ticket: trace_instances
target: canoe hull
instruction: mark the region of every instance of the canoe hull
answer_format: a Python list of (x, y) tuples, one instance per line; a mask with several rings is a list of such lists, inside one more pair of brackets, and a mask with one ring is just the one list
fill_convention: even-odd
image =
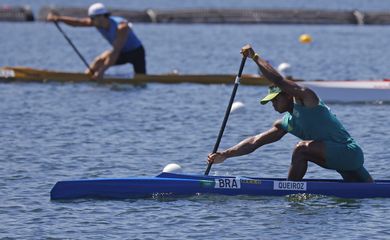
[(301, 84), (315, 91), (319, 97), (325, 101), (330, 102), (372, 102), (377, 101), (390, 102), (390, 81), (386, 80), (371, 80), (369, 81), (307, 81), (301, 82)]
[[(89, 75), (81, 73), (63, 72), (42, 70), (24, 67), (0, 67), (0, 80), (7, 82), (34, 82), (41, 83), (50, 82), (73, 83), (82, 83), (93, 82), (101, 84), (123, 84), (140, 85), (150, 83), (156, 83), (171, 84), (186, 83), (209, 84), (234, 84), (236, 75), (222, 74), (218, 74), (204, 75), (200, 74), (190, 75), (172, 74), (150, 75), (137, 74), (132, 78), (124, 78), (105, 76), (103, 80), (95, 81), (91, 80)], [(270, 83), (262, 77), (255, 75), (242, 74), (241, 84), (248, 85), (266, 85)]]
[[(126, 78), (112, 77), (106, 76), (103, 80), (95, 81), (91, 80), (89, 75), (78, 73), (50, 71), (21, 67), (0, 67), (0, 81), (7, 82), (33, 82), (42, 83), (49, 82), (72, 83), (87, 83), (110, 84), (121, 84), (142, 85), (150, 83), (175, 84), (182, 83), (209, 84), (233, 84), (235, 79), (235, 75), (224, 74), (194, 75), (167, 74), (153, 75), (136, 75), (132, 78)], [(390, 102), (390, 80), (371, 80), (367, 81), (363, 80), (349, 81), (324, 81), (326, 80), (304, 81), (294, 79), (301, 85), (311, 88), (318, 94), (321, 99), (327, 102)], [(240, 83), (243, 85), (262, 86), (271, 84), (264, 78), (257, 75), (247, 75), (243, 74)]]
[(57, 182), (51, 191), (51, 200), (60, 200), (86, 198), (113, 199), (144, 198), (156, 196), (188, 196), (200, 194), (239, 195), (262, 196), (282, 196), (301, 193), (325, 195), (344, 198), (359, 198), (390, 197), (390, 181), (384, 180), (371, 184), (369, 183), (347, 183), (335, 180), (309, 180), (293, 182), (283, 179), (257, 178), (215, 176), (205, 176), (165, 173), (163, 173), (156, 177), (143, 178), (105, 179), (77, 180)]

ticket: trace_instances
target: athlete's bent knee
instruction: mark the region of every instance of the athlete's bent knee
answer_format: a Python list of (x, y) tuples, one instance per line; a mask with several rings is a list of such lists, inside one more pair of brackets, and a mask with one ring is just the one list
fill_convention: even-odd
[(302, 155), (307, 151), (309, 143), (305, 141), (300, 141), (300, 143), (299, 141), (295, 147), (293, 154), (294, 155)]

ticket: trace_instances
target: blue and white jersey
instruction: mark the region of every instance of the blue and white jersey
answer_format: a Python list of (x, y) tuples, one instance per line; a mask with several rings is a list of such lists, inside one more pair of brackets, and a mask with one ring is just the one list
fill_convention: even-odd
[[(118, 25), (122, 22), (127, 20), (121, 17), (114, 16), (110, 16), (109, 19), (110, 22), (109, 29), (107, 30), (103, 28), (97, 28), (98, 30), (107, 41), (108, 41), (112, 46), (116, 38), (117, 34)], [(141, 42), (132, 30), (129, 22), (129, 27), (130, 29), (127, 38), (126, 42), (121, 50), (121, 52), (128, 52), (133, 50), (141, 46), (142, 44)]]

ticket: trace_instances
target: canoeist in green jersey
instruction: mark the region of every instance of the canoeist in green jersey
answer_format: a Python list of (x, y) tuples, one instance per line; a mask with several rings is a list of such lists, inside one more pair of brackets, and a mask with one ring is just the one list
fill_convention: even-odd
[(265, 104), (271, 101), (275, 110), (281, 113), (285, 113), (283, 118), (276, 121), (268, 131), (262, 133), (248, 138), (227, 150), (208, 155), (208, 162), (221, 163), (228, 158), (249, 154), (264, 145), (280, 140), (286, 133), (290, 133), (301, 139), (295, 147), (292, 156), (290, 168), (288, 174), (288, 180), (301, 180), (306, 173), (309, 161), (314, 163), (324, 168), (336, 170), (342, 176), (345, 181), (354, 182), (373, 182), (373, 179), (363, 165), (364, 161), (364, 157), (363, 152), (360, 147), (345, 129), (338, 119), (311, 89), (301, 86), (295, 82), (284, 79), (275, 69), (257, 54), (255, 52), (250, 45), (245, 45), (241, 51), (243, 55), (254, 60), (259, 67), (264, 77), (274, 84), (269, 89), (269, 93), (261, 100), (261, 104)]

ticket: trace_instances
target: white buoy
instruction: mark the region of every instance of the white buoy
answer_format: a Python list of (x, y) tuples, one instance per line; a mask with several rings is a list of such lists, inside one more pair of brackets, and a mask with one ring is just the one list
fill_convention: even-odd
[(245, 105), (244, 104), (244, 103), (237, 101), (235, 102), (233, 102), (232, 107), (230, 112), (232, 113), (237, 111), (240, 110), (244, 110)]
[(278, 72), (282, 74), (284, 77), (288, 75), (290, 75), (290, 73), (291, 65), (288, 63), (284, 62), (280, 64), (279, 65), (277, 68)]
[(163, 172), (172, 173), (180, 173), (182, 170), (181, 166), (177, 164), (173, 163), (166, 165), (163, 170)]

